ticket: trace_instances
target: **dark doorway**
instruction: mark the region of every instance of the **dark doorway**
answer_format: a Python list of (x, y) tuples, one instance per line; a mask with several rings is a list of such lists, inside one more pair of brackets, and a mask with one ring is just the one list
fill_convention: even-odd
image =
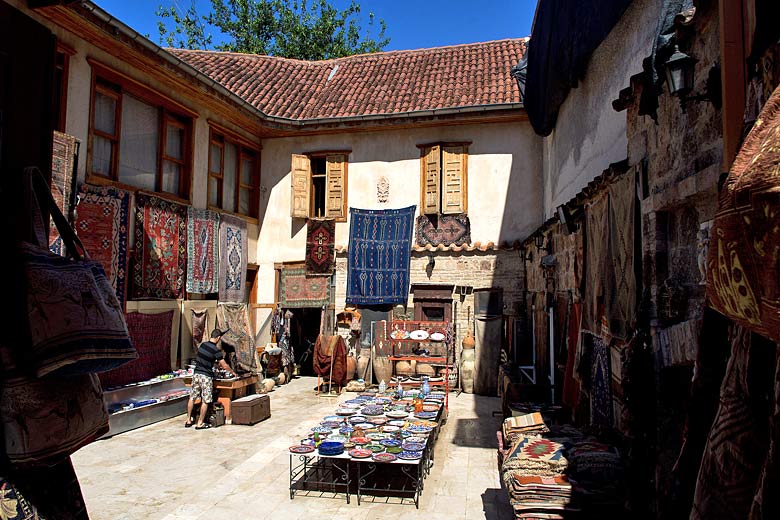
[(294, 351), (295, 363), (300, 365), (299, 375), (306, 376), (314, 376), (312, 361), (314, 350), (314, 344), (318, 335), (320, 330), (321, 312), (321, 308), (297, 308), (290, 310), (293, 314), (290, 330), (290, 344)]

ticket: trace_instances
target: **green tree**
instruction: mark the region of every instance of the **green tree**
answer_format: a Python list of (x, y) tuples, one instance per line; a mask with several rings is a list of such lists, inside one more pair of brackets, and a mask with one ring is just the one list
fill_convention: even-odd
[[(378, 33), (375, 39), (370, 32), (377, 22), (373, 13), (369, 13), (368, 29), (362, 35), (359, 21), (360, 5), (354, 0), (343, 11), (333, 7), (328, 0), (217, 0), (211, 0), (211, 11), (206, 14), (198, 14), (194, 0), (184, 12), (172, 6), (167, 7), (160, 6), (157, 11), (160, 43), (169, 46), (192, 49), (212, 49), (235, 52), (262, 54), (307, 60), (321, 60), (356, 54), (381, 51), (390, 41), (385, 35), (386, 25), (382, 19), (378, 20)], [(224, 42), (214, 45), (211, 30), (224, 35)]]

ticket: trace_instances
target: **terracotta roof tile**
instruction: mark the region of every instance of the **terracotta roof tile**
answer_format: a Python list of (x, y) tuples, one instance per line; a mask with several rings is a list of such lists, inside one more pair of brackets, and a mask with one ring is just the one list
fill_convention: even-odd
[(266, 56), (223, 52), (168, 49), (172, 54), (213, 79), (258, 109), (270, 116), (300, 120), (321, 119), (367, 115), (396, 114), (422, 110), (517, 103), (522, 100), (516, 83), (509, 73), (510, 68), (519, 62), (526, 49), (527, 38), (523, 38), (425, 49), (367, 54), (314, 62)]

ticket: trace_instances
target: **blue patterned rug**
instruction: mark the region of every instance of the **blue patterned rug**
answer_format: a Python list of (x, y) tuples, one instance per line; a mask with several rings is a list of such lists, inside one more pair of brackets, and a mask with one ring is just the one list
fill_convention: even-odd
[(350, 208), (350, 230), (346, 303), (371, 305), (380, 304), (405, 304), (408, 298), (410, 257), (412, 236), (414, 229), (414, 216), (416, 206), (392, 210), (369, 210)]

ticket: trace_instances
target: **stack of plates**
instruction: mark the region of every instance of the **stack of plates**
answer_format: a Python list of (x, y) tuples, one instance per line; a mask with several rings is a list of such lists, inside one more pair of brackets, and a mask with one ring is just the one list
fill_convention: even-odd
[(319, 444), (318, 451), (320, 455), (332, 456), (339, 455), (344, 452), (344, 446), (343, 442), (337, 442), (325, 441)]

